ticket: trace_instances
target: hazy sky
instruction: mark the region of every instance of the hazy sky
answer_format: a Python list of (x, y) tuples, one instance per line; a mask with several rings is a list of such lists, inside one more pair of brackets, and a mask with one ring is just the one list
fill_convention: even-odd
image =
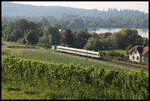
[(85, 2), (81, 1), (83, 2), (79, 1), (75, 2), (71, 1), (73, 2), (69, 1), (71, 2), (66, 1), (60, 2), (53, 1), (49, 2), (47, 1), (37, 2), (33, 2), (27, 1), (29, 2), (25, 2), (21, 1), (23, 2), (13, 2), (15, 3), (30, 4), (37, 6), (64, 6), (78, 8), (93, 9), (103, 10), (103, 9), (107, 10), (109, 8), (125, 9), (129, 9), (143, 11), (147, 13), (149, 12), (148, 9), (148, 1), (136, 2), (131, 1), (133, 2), (131, 2), (127, 1), (129, 2), (125, 2), (111, 1), (104, 2), (100, 1), (102, 2), (90, 1), (92, 2), (88, 1)]

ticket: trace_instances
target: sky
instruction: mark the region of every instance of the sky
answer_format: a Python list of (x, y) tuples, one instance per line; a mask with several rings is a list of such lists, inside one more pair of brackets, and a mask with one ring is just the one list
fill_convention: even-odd
[(84, 2), (78, 1), (74, 2), (76, 1), (69, 1), (71, 2), (66, 1), (60, 2), (52, 1), (48, 2), (48, 1), (37, 2), (37, 1), (35, 2), (31, 1), (33, 2), (29, 1), (27, 2), (21, 1), (23, 2), (11, 2), (13, 3), (28, 4), (36, 6), (61, 6), (70, 7), (77, 8), (92, 9), (103, 10), (107, 10), (109, 8), (115, 8), (119, 10), (120, 9), (129, 9), (142, 11), (146, 13), (149, 13), (148, 6), (149, 8), (148, 1), (136, 2), (132, 2), (134, 1), (130, 2), (129, 1), (127, 2), (120, 1), (122, 2), (115, 1), (103, 2), (105, 1), (101, 2), (103, 1), (99, 2), (89, 1)]

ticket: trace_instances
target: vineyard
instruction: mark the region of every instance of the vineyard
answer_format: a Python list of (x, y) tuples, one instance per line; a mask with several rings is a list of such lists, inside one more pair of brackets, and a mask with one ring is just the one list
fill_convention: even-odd
[[(52, 92), (48, 93), (48, 97), (40, 97), (40, 99), (47, 99), (45, 98), (54, 99), (148, 99), (148, 89), (149, 91), (148, 82), (148, 74), (144, 74), (143, 70), (137, 70), (136, 72), (126, 71), (122, 71), (115, 69), (113, 69), (95, 68), (95, 66), (84, 66), (72, 64), (68, 64), (68, 65), (61, 63), (51, 63), (44, 61), (28, 59), (11, 56), (2, 56), (2, 69), (1, 67), (2, 73), (2, 83), (6, 84), (11, 82), (18, 87), (23, 87), (27, 89), (35, 88), (44, 90), (43, 91), (42, 93), (48, 90)], [(60, 93), (52, 93), (53, 92), (62, 92)], [(22, 88), (17, 88), (20, 89)]]
[[(110, 69), (115, 68), (119, 70), (138, 69), (130, 66), (127, 66), (115, 64), (107, 61), (98, 60), (84, 57), (83, 57), (72, 55), (64, 53), (60, 53), (49, 49), (30, 49), (8, 48), (2, 48), (2, 55), (9, 56), (13, 56), (20, 57), (28, 59), (32, 59), (44, 61), (56, 63), (62, 63), (67, 64), (72, 63), (78, 65), (76, 64), (80, 64), (80, 65), (85, 67), (94, 65), (93, 66), (98, 68), (102, 67), (106, 69)], [(146, 72), (147, 72), (147, 70), (143, 70)]]

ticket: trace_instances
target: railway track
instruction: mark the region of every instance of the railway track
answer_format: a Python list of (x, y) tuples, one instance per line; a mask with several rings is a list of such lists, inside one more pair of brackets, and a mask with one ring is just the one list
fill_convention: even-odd
[(84, 56), (84, 57), (97, 59), (110, 62), (114, 64), (118, 64), (123, 66), (124, 65), (125, 66), (139, 68), (143, 68), (144, 70), (148, 70), (148, 66), (138, 65), (131, 63), (129, 63), (117, 60), (112, 59), (108, 57), (104, 57), (104, 54), (102, 52), (88, 51), (90, 50), (80, 49), (70, 47), (58, 46), (53, 46), (54, 47), (51, 49), (56, 49), (57, 51), (71, 54), (75, 55)]
[(107, 61), (112, 63), (126, 66), (131, 67), (139, 68), (143, 68), (144, 70), (148, 70), (149, 67), (147, 66), (137, 65), (129, 63), (123, 62), (124, 61), (114, 60), (110, 58), (100, 58), (99, 60)]
[[(93, 59), (105, 61), (110, 62), (115, 64), (119, 64), (120, 65), (129, 67), (142, 68), (145, 70), (148, 70), (149, 67), (148, 66), (144, 66), (132, 64), (130, 62), (130, 64), (125, 62), (116, 60), (112, 60), (111, 58), (102, 58), (104, 57), (100, 58), (89, 57), (87, 58), (93, 58)], [(78, 54), (74, 54), (64, 52), (61, 53), (64, 53), (74, 55), (76, 55)], [(85, 56), (79, 55), (77, 56), (86, 57), (88, 56)], [(36, 50), (35, 48), (34, 50)], [(2, 48), (3, 48), (3, 47), (2, 46)]]
[(145, 70), (148, 70), (149, 67), (147, 66), (136, 65), (134, 64), (123, 62), (124, 61), (113, 60), (110, 58), (97, 58), (84, 56), (76, 54), (69, 53), (63, 52), (60, 53), (64, 53), (78, 56), (85, 57), (93, 59), (105, 61), (109, 62), (120, 65), (129, 67), (142, 68)]
[(110, 61), (116, 64), (124, 65), (129, 67), (142, 68), (145, 70), (148, 70), (148, 67), (139, 65), (130, 64), (125, 62), (114, 60), (107, 60), (105, 61)]

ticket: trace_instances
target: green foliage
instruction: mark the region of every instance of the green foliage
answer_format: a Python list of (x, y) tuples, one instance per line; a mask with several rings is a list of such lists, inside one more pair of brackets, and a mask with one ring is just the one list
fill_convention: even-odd
[(102, 36), (102, 38), (107, 38), (107, 37), (112, 35), (112, 33), (108, 32), (104, 32), (106, 33), (99, 33), (101, 34), (98, 36)]
[[(51, 62), (58, 63), (62, 63), (69, 64), (71, 62), (75, 64), (79, 64), (83, 66), (89, 66), (94, 65), (95, 67), (99, 67), (101, 64), (101, 67), (105, 67), (105, 69), (110, 69), (116, 66), (117, 65), (113, 65), (113, 64), (108, 66), (107, 64), (109, 63), (107, 62), (96, 60), (90, 59), (90, 58), (88, 59), (84, 57), (75, 56), (63, 53), (55, 52), (56, 51), (42, 49), (38, 50), (30, 49), (32, 50), (28, 49), (27, 50), (25, 49), (13, 49), (5, 48), (7, 49), (2, 49), (2, 55), (4, 55), (11, 56), (12, 54), (18, 57), (20, 57), (30, 59), (34, 59), (38, 60)], [(34, 47), (24, 47), (26, 46), (22, 47), (23, 48), (36, 48)], [(15, 47), (18, 48), (20, 47)], [(23, 52), (18, 52), (21, 51)], [(20, 53), (22, 54), (19, 54)]]
[[(61, 25), (57, 23), (55, 25), (51, 26), (43, 26), (39, 23), (34, 22), (26, 20), (27, 19), (20, 19), (18, 20), (14, 20), (9, 22), (8, 25), (2, 25), (2, 40), (20, 42), (18, 43), (31, 44), (38, 44), (44, 47), (49, 47), (52, 45), (59, 45), (63, 44), (70, 47), (78, 48), (82, 49), (83, 48), (93, 50), (102, 50), (121, 49), (125, 49), (127, 50), (135, 45), (142, 45), (147, 46), (149, 40), (146, 38), (142, 38), (135, 29), (124, 28), (121, 30), (112, 34), (108, 32), (99, 34), (99, 35), (95, 33), (92, 34), (88, 32), (86, 28), (83, 30), (73, 30), (69, 29), (65, 30), (62, 29), (62, 32), (59, 31), (59, 28), (61, 28)], [(82, 19), (81, 21), (78, 22), (82, 22)]]
[(145, 46), (149, 46), (149, 39), (147, 38), (143, 38), (143, 44), (141, 45)]
[[(118, 32), (116, 32), (111, 35), (111, 33), (106, 33), (104, 35), (102, 35), (99, 36), (104, 38), (100, 39), (99, 46), (101, 47), (99, 48), (105, 50), (116, 49), (125, 49), (127, 50), (135, 45), (140, 45), (144, 44), (145, 41), (142, 40), (144, 40), (139, 34), (138, 36), (137, 30), (132, 29), (134, 30), (128, 28), (124, 28)], [(106, 34), (106, 36), (105, 35)]]
[(138, 44), (139, 45), (143, 44), (142, 43), (142, 38), (139, 34), (138, 36), (137, 30), (133, 30), (128, 28), (125, 28), (120, 31), (113, 34), (113, 39), (111, 40), (114, 40), (116, 45), (117, 45), (118, 48), (122, 49), (126, 49), (129, 45), (133, 46)]
[[(92, 10), (75, 8), (54, 6), (49, 6), (45, 7), (41, 6), (35, 6), (16, 4), (14, 3), (2, 2), (2, 23), (7, 24), (7, 22), (13, 19), (17, 19), (23, 17), (28, 19), (29, 20), (39, 22), (39, 21), (45, 26), (49, 26), (49, 21), (51, 25), (56, 24), (56, 23), (61, 25), (59, 26), (63, 29), (71, 28), (72, 29), (81, 29), (90, 28), (103, 27), (107, 28), (114, 27), (120, 28), (121, 27), (141, 27), (139, 28), (147, 27), (147, 29), (149, 24), (148, 21), (148, 13), (141, 12), (141, 11), (125, 9), (125, 10), (110, 9), (107, 11), (103, 11), (95, 9)], [(25, 12), (27, 9), (28, 13)], [(21, 13), (21, 17), (20, 15)]]
[[(26, 34), (26, 32), (30, 30), (31, 32), (35, 34), (36, 33), (35, 39), (33, 39), (35, 42), (36, 36), (39, 36), (40, 35), (39, 32), (41, 25), (38, 23), (31, 22), (25, 19), (17, 19), (19, 20), (14, 20), (9, 22), (5, 27), (2, 28), (4, 28), (3, 33), (3, 38), (8, 41), (15, 41), (15, 42), (21, 38), (24, 38)], [(21, 39), (19, 42), (23, 43), (22, 42)]]
[(111, 39), (113, 38), (105, 38), (100, 40), (101, 45), (101, 49), (105, 50), (109, 50), (118, 48), (120, 47), (117, 47), (115, 42), (113, 42), (115, 41)]
[[(12, 57), (2, 56), (2, 82), (14, 81), (16, 85), (22, 82), (26, 88), (27, 89), (34, 87), (48, 87), (48, 89), (52, 89), (54, 90), (59, 89), (60, 91), (64, 89), (64, 90), (68, 90), (69, 94), (60, 94), (54, 95), (57, 94), (53, 92), (53, 97), (51, 93), (51, 99), (54, 98), (63, 98), (65, 95), (67, 100), (68, 97), (79, 99), (132, 99), (148, 99), (148, 75), (143, 73), (143, 71), (139, 71), (133, 72), (128, 71), (108, 70), (92, 67), (94, 66), (88, 67), (83, 67), (78, 65), (68, 64), (70, 65), (44, 62), (40, 61), (27, 59)], [(33, 91), (30, 94), (32, 93)]]
[(98, 38), (97, 38), (92, 37), (88, 39), (88, 41), (84, 47), (84, 49), (90, 50), (94, 50), (98, 51), (99, 50), (101, 45), (100, 46), (100, 42)]
[(42, 44), (43, 47), (49, 48), (51, 46), (52, 36), (51, 34), (47, 36), (45, 35), (44, 34), (41, 38), (40, 36), (39, 43)]
[(73, 30), (74, 36), (74, 42), (73, 46), (77, 48), (83, 48), (87, 42), (88, 40), (91, 36), (86, 30), (75, 30), (74, 32)]
[(61, 43), (68, 44), (66, 45), (72, 46), (74, 41), (74, 39), (72, 31), (70, 29), (66, 29), (65, 31), (61, 33)]
[(118, 51), (108, 51), (106, 55), (106, 57), (108, 57), (114, 59), (127, 61), (129, 57), (128, 56), (126, 53)]
[(28, 42), (24, 39), (26, 38), (21, 38), (16, 41), (19, 43), (26, 44)]
[(39, 39), (37, 35), (35, 35), (37, 34), (30, 30), (26, 32), (26, 38), (25, 39), (27, 40), (27, 44), (31, 44), (32, 45), (37, 43)]
[(59, 29), (57, 27), (47, 26), (49, 27), (45, 27), (44, 32), (43, 31), (44, 35), (48, 36), (51, 35), (51, 45), (56, 45), (60, 44), (60, 36)]

